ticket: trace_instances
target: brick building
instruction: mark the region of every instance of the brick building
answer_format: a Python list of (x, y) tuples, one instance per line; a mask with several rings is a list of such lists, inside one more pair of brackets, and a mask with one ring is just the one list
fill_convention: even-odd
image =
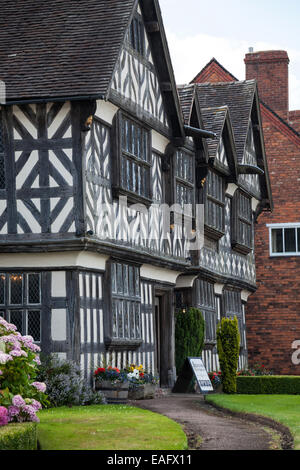
[[(248, 300), (246, 316), (249, 364), (261, 363), (278, 374), (300, 374), (300, 365), (293, 362), (292, 356), (297, 358), (297, 353), (293, 348), (294, 341), (300, 339), (300, 291), (298, 286), (300, 279), (300, 151), (300, 110), (289, 111), (288, 70), (289, 59), (286, 51), (264, 51), (247, 53), (245, 59), (247, 80), (256, 79), (258, 84), (265, 145), (270, 175), (274, 206), (273, 212), (263, 212), (255, 225), (256, 260), (257, 272), (257, 291)], [(213, 58), (194, 79), (193, 82), (228, 82), (238, 80)]]

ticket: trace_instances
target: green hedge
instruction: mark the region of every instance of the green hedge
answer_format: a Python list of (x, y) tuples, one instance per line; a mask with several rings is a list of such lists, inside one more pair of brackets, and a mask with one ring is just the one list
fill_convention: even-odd
[(300, 394), (300, 376), (275, 376), (270, 375), (266, 376), (237, 376), (237, 393), (240, 394)]
[(0, 450), (37, 450), (37, 427), (36, 423), (27, 422), (29, 423), (12, 423), (2, 427), (0, 427)]

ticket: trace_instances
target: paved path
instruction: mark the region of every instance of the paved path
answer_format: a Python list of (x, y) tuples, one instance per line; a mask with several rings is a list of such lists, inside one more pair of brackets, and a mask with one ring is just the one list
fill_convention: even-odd
[[(130, 402), (135, 406), (163, 414), (176, 421), (182, 425), (189, 439), (189, 447), (206, 450), (266, 450), (270, 448), (271, 435), (259, 426), (248, 422), (239, 418), (229, 416), (217, 410), (203, 400), (203, 396), (171, 394), (164, 397), (151, 400), (140, 400)], [(202, 440), (200, 445), (198, 436), (201, 436)]]

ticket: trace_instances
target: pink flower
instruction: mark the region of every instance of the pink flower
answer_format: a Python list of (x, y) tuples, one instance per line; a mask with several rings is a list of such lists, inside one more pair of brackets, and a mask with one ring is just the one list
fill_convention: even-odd
[(18, 415), (20, 411), (20, 408), (16, 406), (13, 405), (8, 408), (8, 412), (9, 420), (12, 421), (14, 417)]
[(2, 406), (0, 406), (0, 426), (4, 426), (8, 424), (9, 420), (8, 412), (6, 408)]
[(45, 383), (37, 382), (33, 382), (31, 385), (33, 386), (39, 391), (44, 393), (46, 390), (46, 385)]
[(17, 407), (20, 407), (25, 406), (25, 401), (22, 397), (21, 395), (15, 395), (12, 400), (12, 404)]

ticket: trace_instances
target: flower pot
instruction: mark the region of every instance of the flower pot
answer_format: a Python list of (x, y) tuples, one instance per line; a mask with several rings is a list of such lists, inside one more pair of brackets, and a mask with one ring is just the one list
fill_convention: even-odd
[(127, 402), (128, 397), (129, 383), (127, 382), (122, 382), (114, 383), (110, 381), (95, 381), (95, 389), (101, 391), (105, 397), (108, 404), (123, 404)]
[(156, 385), (152, 384), (148, 383), (150, 384), (144, 384), (133, 386), (133, 387), (129, 389), (128, 396), (129, 399), (134, 400), (146, 399), (150, 399), (154, 398), (156, 389)]

